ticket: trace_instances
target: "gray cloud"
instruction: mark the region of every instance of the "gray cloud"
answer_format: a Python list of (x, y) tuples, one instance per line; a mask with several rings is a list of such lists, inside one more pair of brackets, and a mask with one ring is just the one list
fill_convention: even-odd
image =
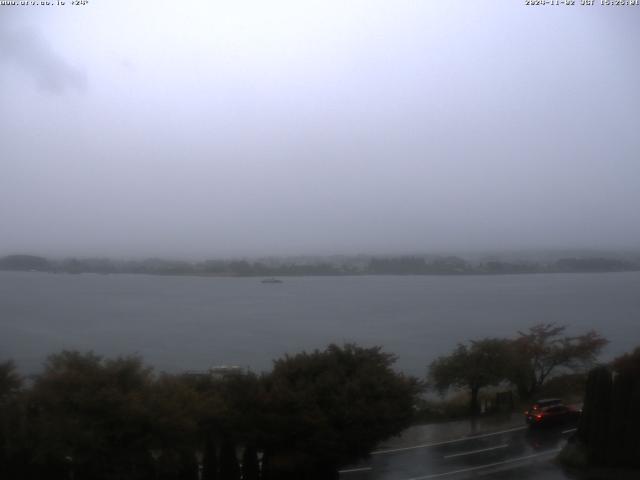
[[(82, 8), (54, 9), (1, 29), (3, 48), (0, 131), (0, 252), (29, 251), (58, 254), (209, 256), (222, 255), (428, 251), (488, 248), (583, 247), (634, 247), (640, 244), (639, 134), (640, 114), (640, 59), (633, 47), (639, 41), (638, 8), (527, 8), (511, 1), (475, 2), (356, 1), (192, 2), (185, 9), (179, 1), (133, 2), (114, 0)], [(83, 95), (49, 95), (83, 87), (82, 73), (70, 65), (82, 65), (91, 75), (91, 88)], [(24, 88), (23, 71), (35, 78), (39, 89)]]
[(3, 47), (0, 51), (0, 71), (4, 70), (5, 75), (8, 66), (16, 67), (32, 77), (38, 87), (44, 91), (57, 94), (69, 89), (84, 90), (86, 86), (86, 76), (84, 72), (68, 63), (50, 47), (46, 40), (37, 30), (24, 26), (17, 26), (9, 24), (0, 29), (0, 43)]

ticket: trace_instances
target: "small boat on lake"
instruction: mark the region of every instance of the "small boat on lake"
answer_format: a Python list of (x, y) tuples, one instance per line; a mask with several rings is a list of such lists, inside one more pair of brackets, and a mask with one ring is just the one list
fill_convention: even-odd
[(278, 284), (283, 283), (283, 281), (279, 279), (275, 278), (267, 278), (262, 280), (261, 279), (261, 283), (266, 284)]

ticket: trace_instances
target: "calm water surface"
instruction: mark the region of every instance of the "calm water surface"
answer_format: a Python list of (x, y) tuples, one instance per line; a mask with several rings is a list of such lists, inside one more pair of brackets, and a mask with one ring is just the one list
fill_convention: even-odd
[(571, 333), (595, 328), (612, 341), (605, 354), (606, 359), (640, 345), (640, 273), (507, 275), (503, 276), (386, 276), (285, 278), (283, 284), (262, 284), (257, 278), (214, 278), (129, 275), (82, 275), (0, 272), (0, 359), (13, 358), (24, 372), (37, 372), (47, 354), (64, 349), (90, 349), (105, 355), (138, 353), (160, 370), (205, 369), (212, 365), (229, 364), (244, 365), (258, 371), (270, 368), (271, 361), (285, 353), (323, 347), (330, 342), (353, 341), (365, 346), (380, 345), (399, 356), (398, 367), (411, 374), (422, 375), (431, 359), (452, 349), (458, 341), (489, 336), (510, 336), (536, 322), (560, 322), (569, 326)]

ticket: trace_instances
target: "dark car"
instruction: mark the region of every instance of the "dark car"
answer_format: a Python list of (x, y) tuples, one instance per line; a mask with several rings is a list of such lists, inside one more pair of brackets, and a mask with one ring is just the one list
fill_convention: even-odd
[(580, 411), (572, 407), (564, 405), (560, 399), (546, 399), (535, 402), (525, 414), (526, 422), (531, 426), (556, 425), (574, 423), (577, 421), (580, 415)]

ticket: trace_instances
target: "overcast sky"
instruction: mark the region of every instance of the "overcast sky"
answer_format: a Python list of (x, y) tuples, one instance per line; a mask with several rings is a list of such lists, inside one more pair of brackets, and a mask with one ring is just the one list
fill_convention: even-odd
[(91, 0), (87, 6), (64, 7), (0, 6), (0, 253), (30, 252), (51, 255), (71, 255), (207, 257), (276, 254), (385, 253), (556, 247), (622, 248), (640, 245), (640, 7), (525, 7), (523, 1), (339, 1)]

